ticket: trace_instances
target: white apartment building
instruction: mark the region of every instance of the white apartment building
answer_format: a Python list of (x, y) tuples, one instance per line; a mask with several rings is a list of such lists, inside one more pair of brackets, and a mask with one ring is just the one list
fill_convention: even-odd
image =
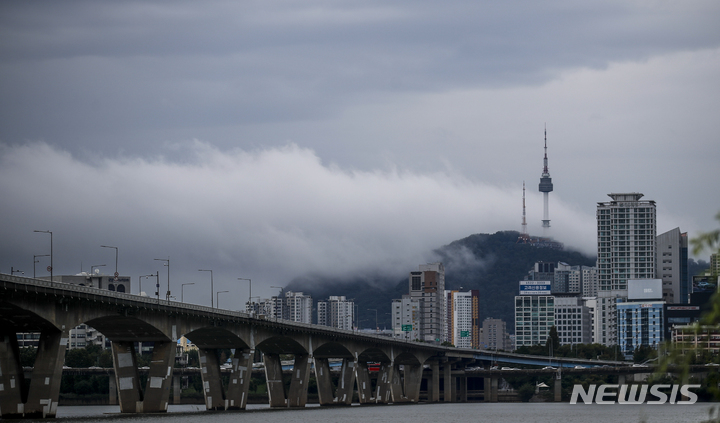
[(312, 323), (312, 308), (313, 302), (310, 295), (305, 295), (301, 292), (285, 291), (285, 306), (287, 309), (287, 320), (303, 323)]
[(478, 322), (478, 304), (479, 290), (465, 291), (467, 292), (451, 291), (445, 291), (447, 319), (447, 326), (448, 342), (459, 348), (478, 348), (480, 341), (480, 328)]
[(613, 193), (609, 195), (613, 201), (598, 203), (597, 209), (598, 281), (600, 291), (620, 290), (627, 289), (627, 280), (632, 279), (651, 279), (655, 277), (656, 250), (656, 206), (654, 201), (640, 201), (644, 194), (638, 193)]
[(345, 296), (331, 296), (326, 300), (317, 302), (318, 321), (318, 325), (328, 326), (348, 330), (353, 330), (355, 318), (354, 313), (354, 302), (347, 300)]
[(402, 299), (393, 299), (392, 306), (393, 336), (401, 339), (414, 340), (419, 339), (420, 334), (419, 330), (420, 308), (419, 300), (413, 298), (409, 295), (403, 295)]

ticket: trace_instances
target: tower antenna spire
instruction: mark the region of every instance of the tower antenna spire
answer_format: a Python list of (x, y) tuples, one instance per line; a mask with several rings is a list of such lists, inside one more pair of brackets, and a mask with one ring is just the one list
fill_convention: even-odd
[(547, 131), (545, 123), (544, 138), (544, 149), (543, 172), (540, 179), (539, 191), (543, 193), (543, 201), (544, 207), (542, 224), (544, 236), (547, 236), (547, 231), (550, 227), (549, 210), (549, 192), (553, 192), (553, 184), (548, 170), (547, 147)]
[(525, 239), (528, 235), (527, 229), (526, 214), (525, 191), (525, 181), (523, 181), (523, 201), (522, 222), (522, 235)]

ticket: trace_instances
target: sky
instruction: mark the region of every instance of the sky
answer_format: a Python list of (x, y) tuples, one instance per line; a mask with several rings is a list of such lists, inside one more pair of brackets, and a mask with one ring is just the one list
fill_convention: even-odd
[[(713, 218), (720, 208), (720, 4), (716, 1), (515, 1), (304, 1), (127, 1), (1, 2), (0, 7), (0, 199), (0, 273), (20, 269), (32, 277), (34, 256), (49, 254), (49, 235), (34, 230), (52, 230), (54, 274), (74, 274), (97, 265), (103, 274), (115, 272), (115, 251), (100, 245), (118, 247), (118, 271), (133, 278), (159, 271), (163, 282), (168, 275), (159, 258), (170, 259), (171, 289), (176, 297), (185, 282), (185, 301), (210, 305), (209, 275), (197, 269), (213, 269), (214, 286), (239, 305), (248, 299), (250, 278), (254, 295), (267, 297), (298, 276), (319, 275), (334, 280), (379, 273), (402, 279), (419, 264), (434, 260), (433, 249), (472, 234), (521, 229), (523, 186), (525, 182), (529, 233), (542, 236), (542, 198), (538, 190), (547, 132), (547, 153), (554, 190), (550, 195), (550, 235), (571, 249), (596, 254), (595, 206), (613, 192), (639, 192), (657, 203), (658, 234), (677, 227), (691, 235), (720, 226)], [(49, 257), (38, 257), (36, 276), (46, 276)]]

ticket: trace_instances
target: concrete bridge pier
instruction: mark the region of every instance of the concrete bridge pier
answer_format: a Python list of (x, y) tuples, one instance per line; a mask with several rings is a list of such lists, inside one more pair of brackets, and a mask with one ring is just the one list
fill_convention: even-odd
[(109, 387), (108, 391), (109, 399), (109, 405), (118, 405), (118, 400), (117, 383), (115, 378), (113, 377), (109, 377)]
[(172, 381), (172, 370), (174, 365), (175, 349), (175, 344), (169, 340), (163, 341), (155, 341), (154, 344), (147, 382), (143, 400), (143, 412), (150, 413), (167, 412)]
[(316, 358), (314, 360), (314, 370), (317, 384), (319, 404), (321, 405), (333, 405), (335, 397), (333, 391), (332, 380), (329, 365), (329, 360), (326, 358)]
[(198, 350), (200, 363), (204, 397), (207, 410), (223, 410), (227, 408), (224, 391), (222, 385), (219, 360), (217, 353), (217, 349), (211, 348), (201, 348)]
[(484, 377), (484, 402), (498, 402), (498, 376), (492, 376), (490, 377)]
[(440, 402), (440, 365), (438, 361), (434, 361), (430, 363), (431, 373), (431, 377), (428, 381), (428, 400), (431, 402)]
[(443, 365), (443, 402), (454, 402), (453, 390), (454, 386), (454, 380), (452, 377), (452, 365), (449, 361)]
[(403, 366), (404, 378), (404, 389), (406, 401), (418, 403), (419, 401), (421, 384), (422, 384), (423, 364), (406, 364)]
[(0, 346), (0, 384), (2, 384), (3, 389), (0, 396), (0, 417), (5, 418), (18, 418), (22, 417), (24, 410), (24, 402), (22, 396), (24, 380), (24, 375), (23, 370), (20, 364), (19, 354), (19, 350), (16, 333), (3, 335), (3, 342)]
[(462, 376), (457, 378), (459, 382), (459, 401), (462, 402), (467, 402), (468, 400), (467, 378), (467, 376)]
[(64, 357), (69, 337), (67, 331), (71, 326), (61, 324), (62, 330), (52, 329), (44, 329), (41, 333), (27, 400), (24, 407), (24, 418), (44, 418), (55, 417), (58, 403)]
[[(173, 388), (173, 404), (177, 405), (181, 403), (181, 380), (182, 376), (178, 375), (174, 375), (172, 384)], [(112, 403), (112, 389), (115, 387), (111, 384), (110, 388), (111, 394), (111, 405)]]
[(391, 385), (395, 367), (393, 362), (382, 362), (378, 372), (376, 386), (375, 399), (375, 403), (382, 403), (386, 404), (392, 401), (392, 389)]
[(269, 398), (269, 405), (272, 407), (287, 407), (287, 403), (280, 357), (279, 354), (274, 354), (266, 353), (262, 355), (265, 368), (267, 391)]
[(143, 413), (142, 393), (140, 386), (134, 342), (130, 341), (113, 341), (112, 346), (113, 362), (116, 382), (118, 389), (120, 409), (121, 413)]
[(336, 389), (334, 398), (333, 400), (335, 404), (351, 405), (354, 392), (356, 375), (355, 374), (355, 367), (356, 363), (350, 359), (343, 359), (338, 380), (338, 385)]
[(392, 402), (395, 403), (408, 402), (407, 396), (405, 394), (405, 387), (403, 381), (404, 379), (399, 367), (400, 367), (398, 363), (393, 363), (391, 377), (389, 385), (390, 390), (391, 394), (390, 397)]
[(288, 407), (305, 407), (307, 400), (307, 396), (309, 377), (311, 368), (312, 358), (309, 354), (296, 354), (293, 368), (291, 381), (287, 401)]
[(372, 385), (367, 363), (358, 361), (355, 366), (355, 376), (358, 392), (358, 396), (360, 404), (365, 404), (374, 402), (374, 398), (372, 396)]
[(554, 383), (554, 402), (561, 402), (562, 400), (562, 380), (559, 374), (555, 376)]
[(254, 354), (254, 350), (250, 349), (243, 351), (236, 349), (235, 356), (232, 360), (232, 364), (227, 393), (227, 409), (245, 409), (246, 407), (251, 377), (252, 377), (252, 366)]

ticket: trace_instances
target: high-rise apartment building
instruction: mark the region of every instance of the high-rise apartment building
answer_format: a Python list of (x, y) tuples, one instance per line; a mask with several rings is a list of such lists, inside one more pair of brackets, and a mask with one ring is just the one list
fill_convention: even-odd
[(398, 338), (412, 340), (419, 339), (419, 329), (420, 309), (419, 300), (408, 295), (403, 295), (401, 299), (393, 299), (392, 308), (393, 336)]
[(347, 300), (345, 296), (330, 296), (326, 301), (318, 301), (317, 306), (318, 317), (317, 324), (321, 325), (333, 327), (341, 329), (353, 330), (354, 324), (354, 302)]
[(520, 281), (520, 295), (515, 297), (515, 347), (527, 346), (531, 346), (545, 343), (549, 334), (550, 328), (555, 325), (555, 297), (550, 294), (551, 281)]
[(420, 339), (426, 342), (442, 342), (447, 340), (445, 321), (446, 315), (446, 302), (444, 298), (445, 282), (445, 271), (442, 263), (432, 263), (424, 265), (420, 265), (419, 270), (410, 272), (409, 281), (409, 294), (412, 299), (416, 299), (420, 306), (420, 316), (419, 323)]
[(679, 228), (676, 228), (657, 236), (657, 252), (656, 277), (662, 279), (663, 293), (663, 300), (668, 303), (676, 303), (680, 304), (689, 302), (689, 295), (692, 291), (688, 273), (688, 240), (687, 233), (681, 233)]
[(555, 296), (555, 325), (557, 330), (561, 345), (569, 345), (592, 342), (592, 320), (589, 309), (584, 303), (581, 297), (577, 296)]
[(481, 330), (482, 334), (480, 344), (480, 348), (494, 350), (512, 351), (514, 348), (510, 336), (507, 331), (506, 322), (501, 319), (490, 318), (486, 318), (483, 322)]
[(656, 250), (656, 206), (654, 201), (640, 201), (644, 194), (638, 193), (614, 193), (608, 194), (613, 201), (598, 203), (597, 209), (598, 281), (600, 291), (618, 290), (627, 289), (627, 280), (632, 279), (651, 279), (655, 277)]
[(312, 307), (313, 303), (310, 295), (306, 295), (300, 292), (285, 291), (285, 305), (287, 308), (287, 320), (303, 323), (312, 323)]
[(480, 344), (479, 303), (479, 290), (465, 291), (467, 292), (451, 291), (445, 291), (447, 320), (446, 321), (447, 327), (446, 331), (447, 335), (447, 341), (459, 348), (478, 348)]

